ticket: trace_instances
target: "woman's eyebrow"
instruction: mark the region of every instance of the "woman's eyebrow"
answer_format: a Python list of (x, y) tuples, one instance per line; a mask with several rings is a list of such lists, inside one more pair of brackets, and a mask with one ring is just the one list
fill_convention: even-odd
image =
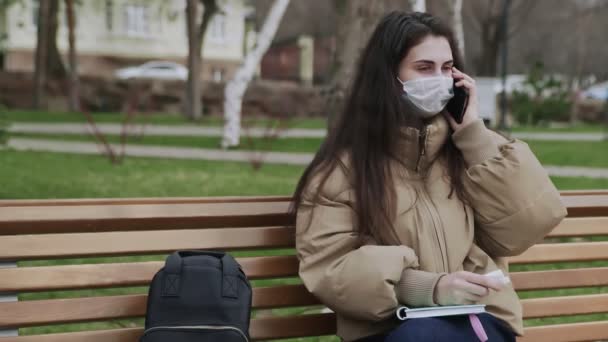
[[(429, 64), (434, 65), (435, 63), (434, 61), (430, 60), (418, 60), (413, 63), (424, 64)], [(452, 64), (454, 63), (453, 60), (449, 60), (443, 63), (444, 64)]]

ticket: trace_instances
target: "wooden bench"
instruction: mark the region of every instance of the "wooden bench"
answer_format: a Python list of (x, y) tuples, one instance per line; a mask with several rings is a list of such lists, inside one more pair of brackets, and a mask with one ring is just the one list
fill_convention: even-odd
[[(178, 249), (217, 249), (235, 251), (248, 276), (254, 280), (281, 278), (292, 278), (292, 282), (270, 281), (255, 287), (253, 305), (257, 312), (249, 330), (254, 340), (261, 340), (328, 335), (335, 335), (335, 316), (331, 313), (321, 313), (319, 302), (297, 280), (298, 263), (293, 251), (294, 230), (282, 227), (289, 221), (285, 214), (290, 200), (286, 197), (227, 197), (223, 198), (198, 198), (23, 201), (0, 201), (0, 263), (27, 261), (19, 267), (0, 268), (0, 290), (6, 301), (0, 300), (0, 330), (9, 335), (19, 328), (38, 327), (46, 328), (56, 324), (108, 321), (139, 317), (138, 326), (126, 324), (102, 326), (101, 330), (86, 330), (57, 333), (0, 337), (0, 342), (136, 342), (142, 331), (141, 325), (146, 307), (146, 287), (133, 294), (77, 293), (68, 298), (27, 300), (32, 293), (141, 286), (147, 285), (155, 272), (162, 266), (164, 255)], [(608, 191), (562, 192), (564, 202), (568, 207), (569, 217), (551, 233), (546, 242), (535, 246), (522, 255), (511, 259), (511, 265), (527, 265), (608, 260), (608, 240), (591, 237), (608, 236)], [(514, 272), (510, 276), (518, 291), (595, 287), (608, 286), (608, 267), (595, 265), (576, 268)], [(608, 293), (523, 299), (525, 318), (550, 317), (608, 312)], [(608, 339), (608, 321), (600, 321), (526, 327), (526, 337), (520, 341), (582, 341)], [(157, 255), (155, 261), (108, 259), (90, 261), (92, 257), (111, 256)], [(30, 260), (75, 259), (67, 265), (31, 264)], [(11, 294), (18, 294), (22, 300), (11, 301)], [(294, 310), (269, 310), (288, 307)], [(70, 326), (70, 331), (84, 328)]]

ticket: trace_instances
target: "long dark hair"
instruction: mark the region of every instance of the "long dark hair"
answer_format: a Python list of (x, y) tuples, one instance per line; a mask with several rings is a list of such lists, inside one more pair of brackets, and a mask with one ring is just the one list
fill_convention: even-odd
[[(312, 177), (321, 173), (322, 177), (315, 198), (335, 167), (344, 167), (355, 193), (354, 201), (356, 216), (355, 229), (362, 242), (371, 236), (380, 244), (399, 244), (393, 226), (396, 196), (390, 164), (397, 159), (394, 144), (400, 134), (400, 127), (407, 126), (421, 128), (424, 122), (413, 115), (408, 114), (401, 99), (402, 87), (397, 78), (400, 63), (410, 50), (429, 35), (446, 37), (451, 47), (455, 67), (463, 71), (463, 65), (452, 30), (437, 18), (427, 13), (408, 13), (395, 11), (386, 15), (377, 26), (359, 58), (356, 73), (349, 89), (343, 109), (330, 128), (327, 136), (311, 163), (305, 170), (296, 188), (290, 211), (293, 223), (304, 192)], [(445, 157), (451, 184), (450, 199), (454, 192), (463, 203), (467, 202), (461, 178), (465, 166), (463, 156), (449, 138), (439, 153)], [(348, 171), (340, 159), (344, 152), (349, 158)]]

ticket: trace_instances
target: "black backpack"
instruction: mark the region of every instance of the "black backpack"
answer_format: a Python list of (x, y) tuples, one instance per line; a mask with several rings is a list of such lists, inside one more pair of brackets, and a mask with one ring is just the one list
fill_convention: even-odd
[(145, 324), (145, 331), (139, 342), (208, 342), (212, 341), (235, 342), (245, 342), (249, 340), (249, 327), (252, 292), (249, 281), (238, 263), (228, 254), (220, 252), (196, 251), (178, 251), (168, 256), (164, 267), (156, 273), (150, 285)]

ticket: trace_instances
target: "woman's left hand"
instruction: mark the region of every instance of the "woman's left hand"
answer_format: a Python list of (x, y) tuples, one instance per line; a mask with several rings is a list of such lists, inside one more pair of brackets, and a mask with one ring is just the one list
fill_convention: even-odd
[(461, 124), (456, 123), (456, 122), (448, 112), (444, 111), (443, 113), (447, 119), (454, 131), (455, 132), (461, 129), (472, 122), (479, 120), (478, 107), (478, 102), (477, 97), (475, 80), (466, 74), (460, 71), (454, 67), (452, 75), (457, 81), (454, 86), (465, 88), (469, 95), (468, 104)]

